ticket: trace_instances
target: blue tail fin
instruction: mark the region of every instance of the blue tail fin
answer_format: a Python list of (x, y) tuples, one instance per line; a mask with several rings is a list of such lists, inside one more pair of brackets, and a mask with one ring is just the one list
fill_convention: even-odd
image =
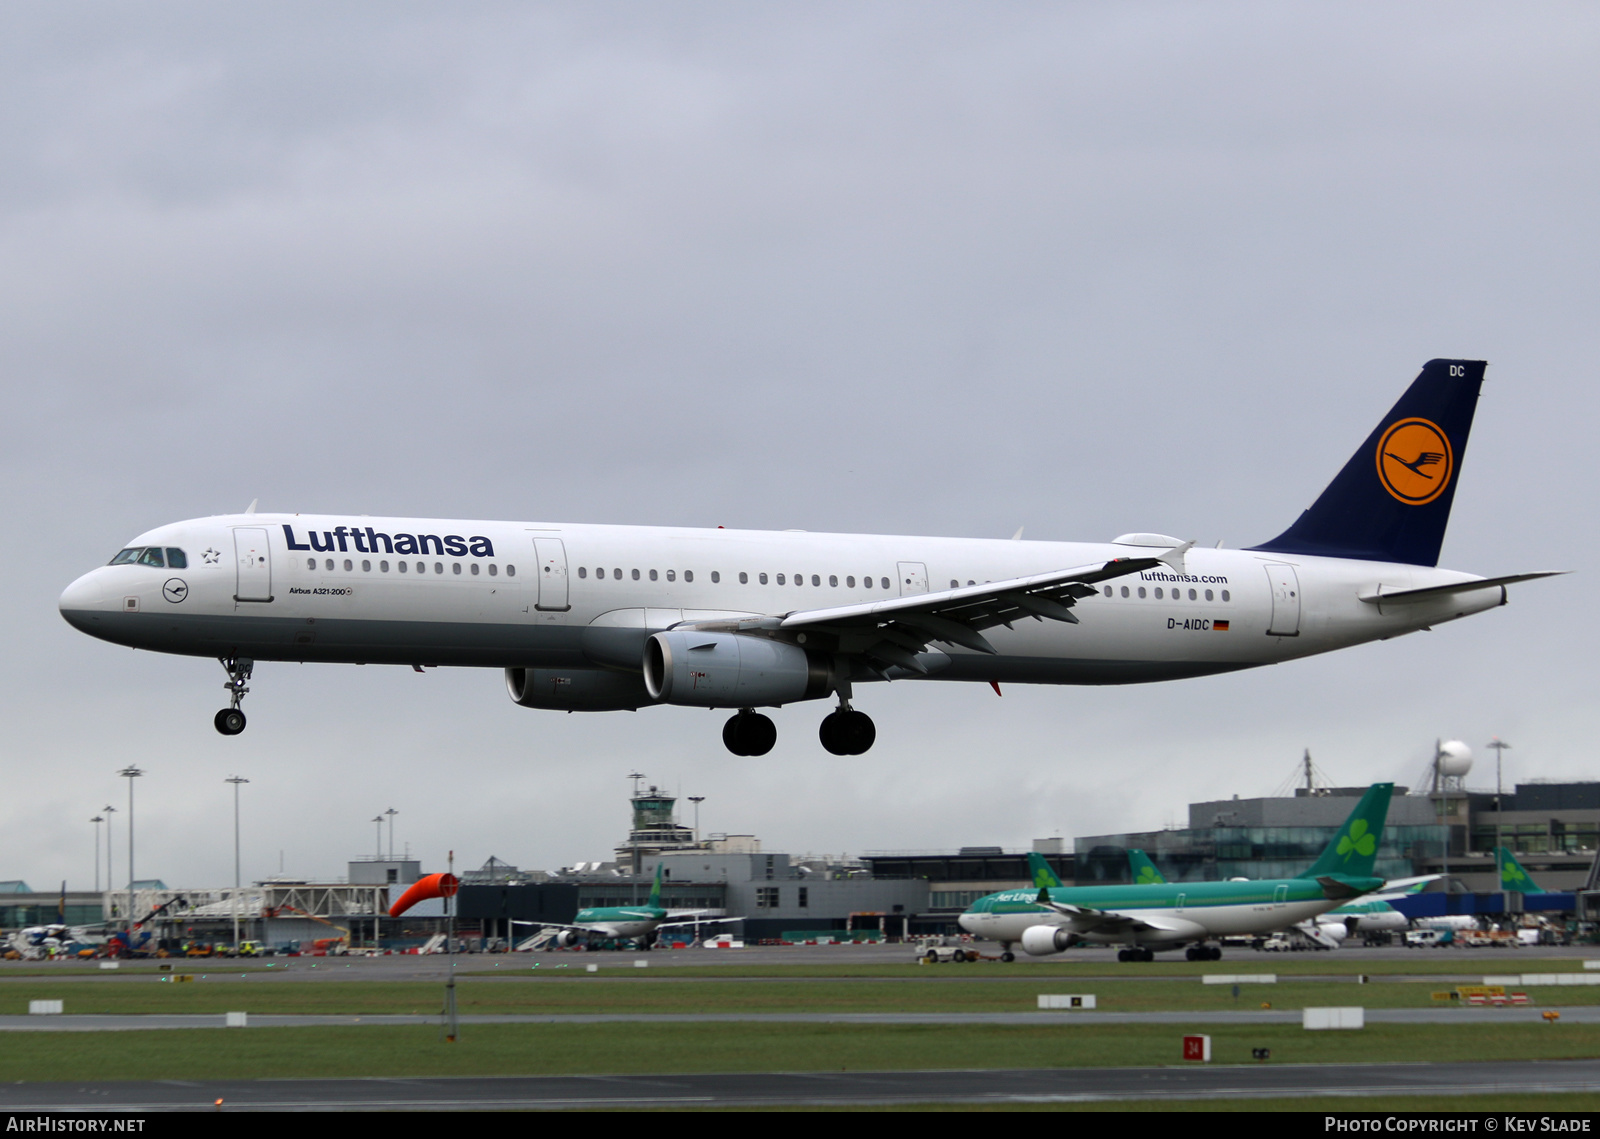
[(1252, 549), (1267, 552), (1348, 558), (1434, 566), (1438, 559), (1486, 365), (1484, 361), (1432, 360), (1316, 501), (1281, 535)]

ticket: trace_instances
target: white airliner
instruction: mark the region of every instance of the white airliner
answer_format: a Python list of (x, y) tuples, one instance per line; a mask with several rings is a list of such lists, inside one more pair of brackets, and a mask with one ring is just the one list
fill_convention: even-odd
[(1508, 585), (1546, 572), (1487, 578), (1435, 568), (1483, 374), (1484, 362), (1432, 360), (1312, 507), (1276, 539), (1244, 550), (1195, 549), (1192, 542), (1141, 532), (1089, 543), (253, 513), (177, 522), (148, 531), (63, 591), (60, 612), (77, 629), (119, 645), (221, 660), (232, 701), (214, 717), (218, 732), (235, 735), (246, 726), (240, 704), (258, 660), (503, 668), (512, 700), (525, 707), (573, 711), (631, 710), (655, 704), (734, 709), (722, 737), (736, 755), (765, 755), (777, 739), (774, 724), (758, 708), (835, 697), (838, 708), (821, 720), (821, 743), (834, 755), (862, 754), (876, 738), (871, 718), (851, 706), (857, 684), (908, 678), (999, 683), (1110, 684), (1171, 680), (1250, 668), (1408, 633), (1505, 604)]

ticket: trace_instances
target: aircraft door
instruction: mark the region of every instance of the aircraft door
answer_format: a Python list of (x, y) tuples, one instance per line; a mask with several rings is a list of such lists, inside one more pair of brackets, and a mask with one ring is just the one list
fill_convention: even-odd
[(1301, 611), (1300, 593), (1297, 575), (1293, 567), (1286, 564), (1270, 564), (1265, 567), (1272, 593), (1272, 616), (1267, 634), (1281, 636), (1298, 636)]
[(897, 565), (901, 595), (905, 596), (928, 593), (928, 574), (924, 563), (900, 562)]
[(237, 576), (235, 602), (272, 602), (271, 564), (267, 530), (263, 528), (241, 528), (233, 530), (236, 552)]
[(568, 570), (563, 540), (554, 538), (535, 538), (534, 542), (538, 568), (538, 599), (535, 607), (540, 611), (552, 611), (563, 612), (570, 609), (568, 590)]

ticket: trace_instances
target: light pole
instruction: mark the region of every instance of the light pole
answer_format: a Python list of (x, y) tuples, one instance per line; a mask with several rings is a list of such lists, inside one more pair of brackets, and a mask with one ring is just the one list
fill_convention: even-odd
[(1497, 737), (1493, 737), (1486, 747), (1496, 750), (1497, 755), (1496, 766), (1496, 863), (1498, 867), (1500, 858), (1498, 849), (1503, 843), (1503, 835), (1500, 814), (1502, 810), (1502, 769), (1503, 751), (1512, 747)]
[(95, 826), (95, 846), (94, 869), (95, 892), (99, 894), (99, 867), (100, 845), (100, 825), (106, 821), (102, 816), (97, 815), (90, 820)]
[(389, 831), (388, 860), (394, 862), (393, 837), (394, 816), (399, 813), (392, 807), (383, 812), (389, 819)]
[(105, 817), (106, 827), (106, 856), (107, 860), (106, 883), (106, 889), (109, 894), (114, 890), (112, 816), (118, 810), (113, 806), (108, 804), (102, 810)]
[(694, 804), (695, 812), (695, 823), (694, 836), (696, 845), (699, 846), (699, 806), (704, 800), (706, 796), (689, 796), (689, 801)]
[(375, 860), (381, 861), (383, 856), (382, 835), (382, 830), (384, 819), (382, 815), (378, 815), (372, 820), (376, 825), (376, 837)]
[(233, 785), (234, 797), (235, 833), (235, 886), (232, 903), (233, 931), (233, 950), (236, 956), (239, 951), (239, 896), (241, 884), (240, 835), (240, 808), (239, 793), (240, 785), (248, 783), (248, 779), (237, 776), (231, 776), (224, 781)]
[(117, 773), (128, 780), (128, 805), (129, 823), (128, 828), (129, 866), (129, 907), (127, 916), (128, 926), (128, 942), (131, 950), (133, 933), (134, 913), (135, 852), (134, 841), (134, 779), (145, 774), (142, 770), (131, 764)]

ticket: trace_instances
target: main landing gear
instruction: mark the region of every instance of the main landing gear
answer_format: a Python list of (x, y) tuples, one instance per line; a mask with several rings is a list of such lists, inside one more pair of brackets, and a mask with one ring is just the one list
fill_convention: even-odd
[(1136, 962), (1150, 963), (1154, 961), (1154, 952), (1147, 948), (1135, 948), (1119, 950), (1118, 961), (1123, 963)]
[(245, 695), (249, 690), (247, 684), (253, 672), (253, 659), (225, 657), (219, 659), (229, 678), (224, 687), (230, 694), (230, 706), (219, 711), (214, 718), (214, 725), (217, 731), (226, 736), (233, 736), (242, 732), (246, 725), (246, 718), (240, 706)]
[(849, 707), (848, 703), (841, 702), (841, 707), (824, 718), (819, 727), (819, 738), (826, 751), (839, 756), (861, 755), (870, 749), (875, 741), (876, 729), (870, 717)]
[(731, 753), (742, 756), (759, 756), (767, 754), (775, 745), (777, 735), (775, 726), (770, 718), (746, 707), (727, 721), (722, 732), (724, 744)]
[(1220, 946), (1193, 945), (1186, 950), (1186, 956), (1189, 961), (1213, 961), (1220, 960), (1222, 956), (1222, 950)]

